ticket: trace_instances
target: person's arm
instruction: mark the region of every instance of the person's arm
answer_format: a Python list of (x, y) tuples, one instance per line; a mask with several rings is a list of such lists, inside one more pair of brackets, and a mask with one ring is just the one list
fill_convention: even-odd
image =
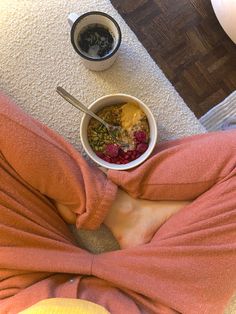
[(96, 229), (101, 224), (115, 197), (117, 189), (117, 186), (101, 172), (98, 168), (90, 166), (76, 150), (60, 136), (42, 124), (26, 114), (6, 97), (0, 94), (0, 149), (3, 156), (18, 175), (28, 184), (52, 200), (56, 203), (68, 208), (77, 215), (76, 222), (77, 227), (81, 227), (89, 229)]

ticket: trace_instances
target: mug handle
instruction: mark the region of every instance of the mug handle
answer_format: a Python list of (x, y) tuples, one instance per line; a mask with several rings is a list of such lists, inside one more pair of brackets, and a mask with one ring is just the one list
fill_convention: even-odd
[(72, 26), (77, 19), (78, 19), (79, 15), (76, 13), (71, 13), (69, 14), (67, 20), (68, 18), (68, 22), (70, 26), (71, 28)]

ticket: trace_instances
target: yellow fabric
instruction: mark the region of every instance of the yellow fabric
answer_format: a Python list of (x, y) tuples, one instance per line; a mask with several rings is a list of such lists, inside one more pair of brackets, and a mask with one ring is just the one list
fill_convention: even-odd
[(50, 299), (42, 300), (29, 308), (19, 313), (20, 314), (109, 314), (109, 312), (103, 307), (94, 303), (88, 301), (75, 299), (63, 298), (52, 298)]

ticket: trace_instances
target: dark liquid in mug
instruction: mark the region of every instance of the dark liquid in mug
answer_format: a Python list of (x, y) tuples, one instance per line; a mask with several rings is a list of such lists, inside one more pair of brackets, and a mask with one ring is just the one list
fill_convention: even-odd
[(114, 43), (114, 39), (112, 35), (109, 30), (102, 25), (100, 24), (92, 24), (87, 27), (83, 29), (79, 35), (78, 40), (79, 46), (82, 51), (86, 53), (89, 57), (97, 59), (101, 58), (109, 54), (113, 48)]

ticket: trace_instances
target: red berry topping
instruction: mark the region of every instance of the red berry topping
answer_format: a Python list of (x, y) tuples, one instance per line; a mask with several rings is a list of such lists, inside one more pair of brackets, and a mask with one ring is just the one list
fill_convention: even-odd
[(98, 151), (97, 153), (96, 151), (96, 154), (99, 158), (104, 159), (105, 156), (104, 153)]
[(118, 145), (114, 144), (109, 144), (106, 146), (105, 153), (106, 155), (110, 157), (117, 157), (119, 153), (119, 149), (120, 149)]
[(111, 163), (111, 158), (109, 156), (105, 156), (103, 159), (108, 162)]
[(118, 155), (123, 158), (124, 158), (126, 154), (125, 153), (120, 147)]
[(148, 146), (146, 143), (142, 143), (138, 144), (136, 149), (139, 153), (143, 153), (147, 150)]
[(135, 133), (134, 131), (134, 136), (137, 142), (142, 143), (146, 143), (147, 141), (147, 137), (146, 132), (142, 131), (136, 131)]

